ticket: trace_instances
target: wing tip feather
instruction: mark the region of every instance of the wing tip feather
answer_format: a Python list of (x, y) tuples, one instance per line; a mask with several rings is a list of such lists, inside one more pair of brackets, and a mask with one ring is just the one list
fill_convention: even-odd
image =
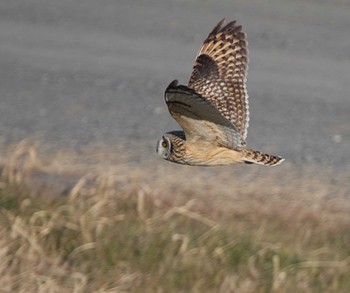
[(207, 38), (204, 43), (209, 41), (211, 38), (215, 37), (218, 33), (222, 33), (235, 34), (241, 39), (246, 39), (246, 35), (243, 31), (243, 29), (242, 25), (238, 25), (236, 20), (231, 21), (225, 24), (226, 20), (224, 17), (212, 30), (209, 34)]
[(178, 80), (176, 79), (174, 80), (170, 83), (166, 89), (166, 92), (171, 89), (173, 89), (177, 87), (178, 85)]
[(224, 17), (223, 19), (219, 21), (219, 22), (212, 30), (209, 35), (209, 36), (211, 35), (215, 35), (222, 29), (222, 25), (226, 22), (226, 18)]

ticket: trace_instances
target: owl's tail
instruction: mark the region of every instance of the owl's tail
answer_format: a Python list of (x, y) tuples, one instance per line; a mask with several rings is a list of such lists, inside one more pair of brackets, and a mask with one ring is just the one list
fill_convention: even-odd
[(275, 166), (281, 164), (284, 160), (284, 159), (278, 156), (266, 154), (259, 151), (249, 149), (245, 149), (241, 152), (243, 152), (243, 162), (247, 164), (253, 164), (253, 163), (262, 165), (271, 166)]

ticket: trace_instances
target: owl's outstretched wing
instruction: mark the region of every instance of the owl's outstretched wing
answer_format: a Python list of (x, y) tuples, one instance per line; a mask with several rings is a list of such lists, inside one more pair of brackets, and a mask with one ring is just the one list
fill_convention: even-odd
[(186, 86), (181, 85), (177, 85), (177, 80), (174, 80), (167, 88), (165, 92), (165, 98), (169, 111), (172, 116), (180, 125), (184, 130), (187, 141), (198, 141), (203, 140), (211, 142), (215, 145), (222, 146), (233, 149), (240, 149), (242, 148), (240, 135), (236, 127), (217, 110), (213, 105), (213, 104), (191, 89)]
[(215, 106), (220, 113), (233, 124), (240, 133), (242, 144), (245, 144), (249, 119), (248, 95), (246, 89), (246, 82), (248, 63), (248, 54), (246, 36), (242, 31), (242, 27), (237, 25), (235, 21), (230, 22), (223, 26), (225, 19), (222, 19), (212, 31), (204, 42), (197, 56), (189, 82), (188, 86)]

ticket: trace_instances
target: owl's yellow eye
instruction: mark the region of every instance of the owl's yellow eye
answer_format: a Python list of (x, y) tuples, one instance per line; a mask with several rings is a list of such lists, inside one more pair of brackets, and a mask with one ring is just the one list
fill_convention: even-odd
[(163, 141), (162, 143), (162, 147), (165, 148), (169, 147), (168, 146), (168, 145), (166, 141)]

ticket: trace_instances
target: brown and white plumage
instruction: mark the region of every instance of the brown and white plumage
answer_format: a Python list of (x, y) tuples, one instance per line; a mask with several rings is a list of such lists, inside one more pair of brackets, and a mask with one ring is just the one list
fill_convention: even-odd
[(215, 165), (224, 165), (238, 163), (253, 163), (265, 165), (276, 165), (282, 162), (282, 158), (266, 154), (246, 148), (246, 141), (249, 116), (248, 97), (246, 87), (246, 82), (248, 63), (248, 54), (246, 36), (242, 31), (242, 27), (237, 25), (235, 21), (230, 22), (223, 26), (223, 19), (212, 31), (204, 42), (197, 56), (189, 82), (188, 86), (181, 85), (175, 80), (168, 87), (165, 92), (165, 99), (171, 115), (180, 125), (184, 131), (175, 131), (164, 134), (157, 146), (157, 152), (166, 159), (173, 162), (183, 164), (208, 166)]
[(248, 64), (248, 54), (246, 36), (242, 31), (242, 27), (237, 25), (235, 20), (222, 27), (224, 19), (219, 22), (219, 23), (212, 31), (204, 42), (197, 56), (189, 82), (188, 86), (207, 99), (219, 110), (222, 115), (233, 123), (237, 128), (243, 141), (246, 140), (249, 117), (248, 97), (246, 87), (246, 83)]

